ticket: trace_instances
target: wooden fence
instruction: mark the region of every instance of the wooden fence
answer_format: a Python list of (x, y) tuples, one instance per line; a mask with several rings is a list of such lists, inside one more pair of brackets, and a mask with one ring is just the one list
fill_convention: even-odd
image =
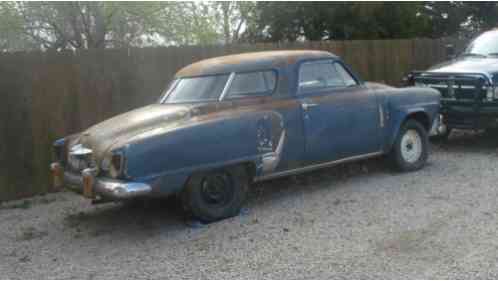
[(163, 88), (178, 69), (197, 60), (226, 54), (277, 49), (317, 49), (330, 51), (342, 57), (365, 80), (383, 82), (399, 86), (402, 76), (411, 70), (422, 70), (445, 59), (445, 45), (451, 42), (458, 45), (462, 43), (448, 39), (413, 39), (409, 40), (384, 40), (317, 42), (286, 44), (169, 47), (136, 49), (92, 50), (73, 52), (39, 52), (0, 54), (0, 164), (0, 201), (28, 196), (50, 191), (49, 164), (51, 160), (51, 143), (57, 138), (77, 132), (89, 126), (119, 113), (154, 102)]

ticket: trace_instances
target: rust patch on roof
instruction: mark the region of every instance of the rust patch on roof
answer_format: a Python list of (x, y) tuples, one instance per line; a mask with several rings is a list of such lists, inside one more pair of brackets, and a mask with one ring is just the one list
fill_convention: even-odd
[(325, 51), (309, 50), (284, 50), (280, 51), (273, 51), (253, 52), (217, 57), (204, 60), (188, 65), (177, 72), (176, 77), (184, 77), (205, 75), (212, 74), (226, 73), (236, 71), (246, 71), (252, 68), (257, 69), (267, 67), (284, 67), (288, 65), (293, 64), (300, 60), (305, 59), (336, 57), (334, 54)]

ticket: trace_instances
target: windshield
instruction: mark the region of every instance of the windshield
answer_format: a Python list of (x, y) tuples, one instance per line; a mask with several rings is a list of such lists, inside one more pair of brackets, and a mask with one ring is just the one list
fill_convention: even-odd
[(498, 32), (486, 32), (475, 39), (471, 42), (465, 50), (463, 54), (464, 55), (489, 56), (494, 56), (498, 55)]
[(228, 74), (224, 75), (216, 75), (187, 78), (179, 78), (173, 81), (164, 92), (159, 100), (160, 103), (177, 103), (192, 102), (213, 101), (218, 100), (224, 88), (229, 76)]

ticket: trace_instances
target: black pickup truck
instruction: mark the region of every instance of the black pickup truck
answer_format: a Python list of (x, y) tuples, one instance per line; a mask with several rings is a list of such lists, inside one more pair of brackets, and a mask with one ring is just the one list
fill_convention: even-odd
[(453, 129), (487, 130), (498, 127), (498, 28), (482, 34), (475, 39), (465, 48), (463, 52), (446, 62), (436, 65), (424, 72), (414, 71), (408, 77), (409, 84), (437, 89), (441, 95), (441, 124), (439, 128), (440, 136), (447, 138)]

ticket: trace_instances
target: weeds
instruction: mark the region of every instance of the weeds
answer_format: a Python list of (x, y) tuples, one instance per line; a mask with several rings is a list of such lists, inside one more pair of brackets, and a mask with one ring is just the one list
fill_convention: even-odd
[(4, 204), (0, 205), (0, 209), (28, 209), (32, 207), (32, 202), (29, 200), (23, 200), (23, 201), (10, 204)]

